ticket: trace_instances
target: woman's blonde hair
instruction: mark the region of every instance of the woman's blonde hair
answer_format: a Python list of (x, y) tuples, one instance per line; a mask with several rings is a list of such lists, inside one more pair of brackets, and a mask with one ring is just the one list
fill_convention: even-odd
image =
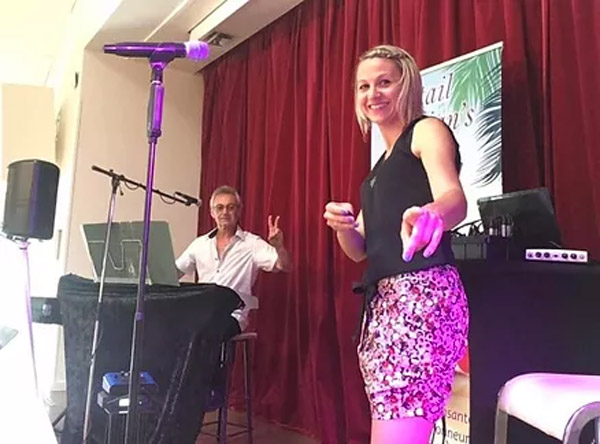
[[(412, 56), (406, 51), (401, 48), (390, 45), (379, 45), (368, 50), (359, 57), (355, 73), (355, 79), (358, 66), (361, 62), (368, 59), (379, 58), (390, 60), (395, 64), (399, 71), (400, 75), (400, 93), (394, 107), (404, 123), (408, 123), (423, 114), (422, 97), (422, 85), (420, 72)], [(356, 100), (357, 86), (355, 81), (354, 89), (355, 97), (355, 111), (358, 123), (362, 133), (365, 135), (370, 131), (371, 123), (360, 109)]]

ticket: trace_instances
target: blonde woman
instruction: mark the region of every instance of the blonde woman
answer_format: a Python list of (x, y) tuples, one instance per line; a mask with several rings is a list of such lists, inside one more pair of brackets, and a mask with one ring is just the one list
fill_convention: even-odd
[(367, 259), (368, 264), (364, 279), (367, 300), (358, 350), (360, 367), (371, 409), (371, 444), (420, 444), (428, 442), (435, 422), (442, 417), (450, 395), (455, 366), (465, 351), (468, 326), (468, 309), (464, 290), (454, 262), (448, 231), (466, 216), (466, 200), (458, 178), (460, 163), (458, 146), (450, 130), (441, 120), (423, 115), (421, 77), (413, 58), (401, 48), (383, 45), (372, 48), (360, 56), (356, 69), (355, 90), (355, 106), (358, 123), (365, 137), (373, 123), (378, 124), (387, 148), (361, 186), (361, 211), (357, 214), (350, 202), (328, 202), (323, 217), (336, 234), (339, 245), (347, 256), (357, 262)]

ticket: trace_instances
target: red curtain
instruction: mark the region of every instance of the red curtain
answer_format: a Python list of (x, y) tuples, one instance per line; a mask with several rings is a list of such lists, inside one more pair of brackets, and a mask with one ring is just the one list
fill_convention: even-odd
[[(261, 275), (256, 291), (261, 304), (251, 323), (259, 338), (254, 349), (253, 386), (255, 411), (259, 416), (303, 431), (327, 443), (365, 443), (368, 439), (369, 415), (356, 360), (355, 345), (351, 340), (361, 301), (351, 293), (351, 283), (361, 279), (362, 268), (344, 257), (322, 219), (324, 204), (330, 200), (349, 200), (359, 207), (358, 188), (369, 167), (369, 146), (362, 139), (354, 119), (352, 87), (353, 67), (358, 54), (376, 44), (389, 42), (406, 48), (423, 68), (503, 40), (503, 141), (504, 183), (506, 191), (545, 185), (551, 189), (567, 247), (585, 248), (600, 258), (600, 181), (593, 181), (600, 171), (600, 151), (595, 144), (600, 138), (600, 61), (600, 27), (594, 25), (600, 15), (599, 3), (585, 0), (558, 1), (546, 0), (308, 0), (204, 70), (205, 92), (202, 146), (202, 197), (207, 203), (210, 191), (220, 184), (231, 184), (240, 190), (244, 203), (243, 228), (266, 236), (267, 215), (280, 215), (286, 241), (295, 265), (291, 274)], [(200, 210), (199, 231), (204, 232), (212, 226), (207, 209)]]

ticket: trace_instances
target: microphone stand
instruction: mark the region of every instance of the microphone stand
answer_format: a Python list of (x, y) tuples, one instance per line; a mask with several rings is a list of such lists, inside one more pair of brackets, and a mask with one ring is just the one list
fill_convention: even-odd
[(138, 415), (139, 371), (144, 321), (144, 300), (145, 296), (147, 267), (153, 184), (157, 142), (162, 133), (161, 129), (164, 93), (163, 78), (164, 67), (175, 57), (172, 53), (155, 52), (151, 58), (150, 63), (152, 70), (150, 89), (150, 94), (147, 112), (147, 131), (149, 150), (146, 182), (143, 233), (142, 247), (139, 270), (139, 278), (134, 319), (129, 376), (129, 400), (127, 412), (125, 432), (125, 444), (133, 444), (137, 440), (139, 421)]
[(92, 167), (95, 171), (99, 171), (111, 177), (111, 194), (107, 219), (107, 224), (104, 243), (102, 262), (102, 267), (100, 280), (98, 297), (92, 342), (86, 399), (84, 419), (83, 438), (83, 444), (87, 444), (91, 430), (91, 411), (96, 357), (100, 327), (100, 323), (103, 300), (104, 288), (106, 269), (106, 264), (108, 255), (111, 230), (114, 214), (116, 199), (116, 194), (123, 176), (113, 173), (111, 169), (110, 173), (97, 167)]
[[(152, 188), (152, 192), (158, 195), (173, 201), (181, 203), (187, 206), (196, 205), (201, 206), (201, 200), (197, 198), (187, 195), (177, 191), (172, 195), (164, 192), (156, 188)], [(90, 168), (94, 171), (104, 174), (108, 176), (117, 178), (121, 182), (129, 184), (135, 188), (140, 188), (145, 190), (146, 186), (141, 183), (128, 178), (126, 176), (116, 173), (112, 170), (106, 170), (100, 167), (94, 165)]]
[[(152, 71), (150, 86), (150, 94), (147, 111), (148, 162), (145, 191), (145, 198), (142, 245), (139, 270), (139, 278), (133, 327), (129, 376), (129, 399), (126, 418), (125, 439), (125, 444), (133, 444), (138, 434), (138, 397), (140, 376), (139, 371), (139, 363), (141, 359), (141, 347), (143, 342), (144, 308), (151, 213), (154, 173), (157, 142), (162, 133), (161, 129), (164, 93), (163, 74), (166, 65), (176, 58), (182, 56), (181, 51), (174, 45), (159, 45), (155, 47), (143, 44), (122, 44), (124, 53), (113, 50), (112, 45), (104, 45), (104, 52), (134, 56), (140, 55), (138, 50), (125, 54), (133, 47), (143, 47), (143, 56), (147, 56), (150, 48), (150, 64)], [(192, 55), (199, 59), (208, 56), (208, 45), (196, 44), (190, 49), (186, 44), (184, 50), (186, 56)], [(185, 204), (190, 206), (193, 202), (186, 198)]]

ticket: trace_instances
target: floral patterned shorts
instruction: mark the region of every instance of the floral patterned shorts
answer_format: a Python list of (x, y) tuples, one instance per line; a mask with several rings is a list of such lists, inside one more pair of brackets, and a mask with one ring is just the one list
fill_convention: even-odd
[(387, 420), (411, 417), (422, 417), (433, 423), (444, 415), (444, 408), (450, 396), (456, 365), (465, 352), (468, 328), (468, 310), (466, 296), (457, 269), (451, 265), (442, 265), (423, 270), (405, 273), (382, 279), (377, 284), (377, 294), (370, 304), (371, 316), (367, 326), (363, 322), (363, 330), (358, 350), (360, 367), (371, 409), (372, 419)]

